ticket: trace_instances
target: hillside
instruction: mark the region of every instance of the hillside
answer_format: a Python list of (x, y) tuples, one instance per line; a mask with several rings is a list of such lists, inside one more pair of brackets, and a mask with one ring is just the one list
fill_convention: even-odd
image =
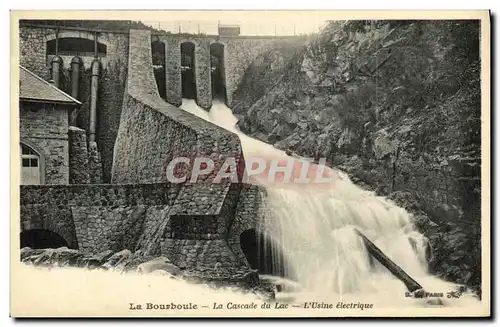
[(349, 173), (353, 181), (392, 199), (415, 215), (419, 229), (430, 239), (433, 249), (430, 265), (431, 272), (451, 281), (466, 284), (478, 291), (481, 278), (481, 263), (480, 160), (481, 137), (479, 27), (479, 21), (349, 21), (330, 23), (320, 34), (305, 45), (275, 49), (258, 57), (248, 69), (235, 95), (234, 113), (240, 117), (238, 124), (242, 131), (284, 150), (311, 157), (326, 157), (329, 163)]

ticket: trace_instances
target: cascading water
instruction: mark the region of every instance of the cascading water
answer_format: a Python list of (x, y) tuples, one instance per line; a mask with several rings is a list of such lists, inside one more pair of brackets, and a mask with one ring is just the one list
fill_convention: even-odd
[[(447, 302), (446, 293), (457, 286), (438, 279), (428, 274), (425, 255), (428, 243), (425, 237), (416, 230), (409, 213), (384, 198), (362, 189), (350, 181), (347, 175), (335, 169), (325, 168), (336, 177), (328, 185), (278, 185), (266, 183), (265, 178), (256, 181), (266, 187), (267, 192), (266, 201), (270, 214), (266, 219), (261, 221), (258, 230), (267, 234), (271, 240), (263, 245), (272, 248), (272, 253), (283, 253), (285, 260), (274, 260), (274, 271), (284, 270), (286, 278), (294, 281), (294, 285), (300, 285), (300, 295), (302, 299), (309, 297), (315, 301), (333, 299), (351, 300), (369, 299), (371, 294), (372, 300), (378, 303), (386, 301), (387, 305), (415, 305), (405, 295), (406, 287), (379, 263), (370, 257), (356, 229), (363, 233), (390, 258), (410, 275), (422, 284), (427, 292), (444, 293), (443, 301)], [(267, 156), (287, 160), (291, 158), (271, 145), (246, 136), (236, 128), (237, 119), (229, 108), (222, 103), (214, 101), (212, 108), (209, 112), (197, 106), (195, 101), (183, 99), (182, 109), (237, 134), (240, 138), (246, 158), (256, 155), (263, 157)], [(468, 301), (478, 302), (469, 294)], [(464, 297), (459, 301), (452, 302), (464, 304)]]

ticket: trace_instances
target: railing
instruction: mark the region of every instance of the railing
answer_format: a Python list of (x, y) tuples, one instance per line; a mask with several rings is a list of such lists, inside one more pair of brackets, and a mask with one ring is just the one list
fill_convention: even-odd
[(171, 34), (194, 34), (215, 35), (219, 35), (219, 27), (235, 27), (239, 28), (239, 35), (234, 35), (228, 34), (227, 36), (294, 36), (307, 35), (318, 32), (324, 24), (319, 24), (306, 26), (292, 23), (256, 23), (232, 24), (223, 24), (223, 22), (213, 21), (141, 21), (146, 25), (160, 31), (164, 31)]

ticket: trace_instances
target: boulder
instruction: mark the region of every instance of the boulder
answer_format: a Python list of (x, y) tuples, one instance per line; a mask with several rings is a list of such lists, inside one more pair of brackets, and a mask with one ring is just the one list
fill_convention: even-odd
[(250, 286), (258, 285), (260, 281), (260, 279), (257, 270), (251, 270), (243, 275), (242, 280), (244, 283)]
[(171, 263), (169, 259), (165, 257), (159, 257), (152, 260), (145, 262), (141, 264), (137, 267), (137, 272), (140, 274), (148, 274), (160, 270), (164, 271), (174, 276), (177, 276), (181, 274), (181, 269), (177, 266)]

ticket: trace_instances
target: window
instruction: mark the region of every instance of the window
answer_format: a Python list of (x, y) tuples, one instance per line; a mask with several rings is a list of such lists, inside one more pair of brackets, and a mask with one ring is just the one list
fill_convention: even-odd
[(21, 185), (36, 185), (41, 184), (41, 168), (40, 155), (36, 152), (30, 147), (24, 144), (21, 144)]

